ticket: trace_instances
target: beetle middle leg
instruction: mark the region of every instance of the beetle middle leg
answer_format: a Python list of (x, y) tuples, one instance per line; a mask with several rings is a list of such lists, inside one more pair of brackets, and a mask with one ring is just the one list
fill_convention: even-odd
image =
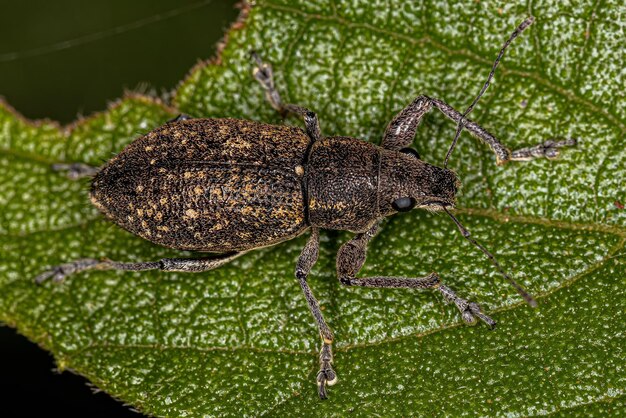
[(37, 276), (34, 281), (39, 284), (49, 279), (55, 282), (61, 282), (67, 277), (74, 274), (89, 270), (108, 270), (141, 271), (153, 270), (170, 271), (197, 272), (207, 271), (221, 266), (231, 261), (235, 258), (243, 254), (243, 252), (236, 252), (223, 254), (210, 258), (199, 258), (195, 259), (179, 258), (164, 258), (156, 261), (148, 262), (121, 262), (105, 259), (95, 259), (89, 258), (76, 260), (72, 262), (66, 263), (53, 267)]
[(317, 375), (318, 392), (321, 399), (327, 399), (326, 386), (331, 386), (335, 384), (337, 380), (337, 376), (332, 367), (333, 357), (331, 348), (333, 340), (333, 333), (326, 323), (324, 319), (318, 302), (314, 296), (307, 282), (307, 277), (310, 271), (317, 260), (319, 252), (319, 228), (312, 227), (311, 231), (311, 235), (300, 255), (296, 267), (295, 274), (303, 291), (310, 310), (317, 324), (322, 343), (319, 359), (320, 365), (320, 369)]
[(453, 302), (460, 312), (464, 322), (471, 324), (475, 323), (478, 318), (493, 329), (497, 323), (492, 319), (483, 313), (479, 305), (457, 296), (453, 290), (442, 284), (439, 275), (433, 272), (424, 277), (417, 278), (377, 276), (373, 277), (356, 277), (366, 260), (367, 245), (379, 229), (377, 224), (365, 233), (358, 234), (339, 249), (337, 256), (337, 272), (340, 282), (347, 286), (357, 286), (377, 288), (390, 288), (433, 289), (438, 291), (443, 295), (445, 302)]
[(551, 159), (558, 157), (560, 148), (575, 145), (576, 141), (572, 139), (560, 141), (546, 141), (534, 147), (520, 149), (512, 152), (488, 131), (476, 123), (464, 117), (462, 113), (440, 100), (420, 95), (394, 117), (387, 127), (382, 142), (382, 146), (387, 149), (398, 150), (409, 147), (413, 140), (419, 124), (425, 114), (434, 107), (441, 111), (446, 116), (457, 123), (463, 118), (463, 127), (473, 135), (487, 144), (492, 150), (496, 156), (496, 164), (501, 165), (509, 161), (524, 161), (544, 157)]
[(272, 68), (270, 64), (262, 61), (260, 57), (254, 50), (249, 53), (256, 63), (256, 67), (253, 70), (253, 76), (261, 85), (265, 91), (266, 98), (274, 109), (275, 109), (284, 117), (289, 113), (301, 116), (304, 120), (306, 131), (310, 138), (316, 141), (321, 137), (319, 122), (316, 114), (312, 111), (306, 108), (292, 104), (284, 104), (277, 89), (275, 87)]

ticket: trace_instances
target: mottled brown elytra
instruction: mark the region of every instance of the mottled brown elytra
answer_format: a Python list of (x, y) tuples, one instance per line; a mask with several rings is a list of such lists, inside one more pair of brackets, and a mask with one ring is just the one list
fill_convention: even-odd
[[(90, 196), (94, 205), (113, 222), (132, 233), (165, 247), (219, 254), (210, 257), (193, 259), (171, 258), (150, 262), (119, 262), (110, 260), (82, 259), (52, 268), (35, 278), (39, 284), (49, 278), (59, 282), (69, 275), (90, 269), (149, 270), (200, 272), (218, 267), (248, 251), (288, 240), (310, 230), (310, 237), (298, 260), (295, 273), (318, 327), (322, 342), (317, 380), (319, 397), (327, 398), (327, 386), (336, 383), (331, 347), (333, 335), (307, 282), (307, 275), (318, 258), (319, 229), (347, 230), (357, 234), (339, 249), (337, 256), (337, 275), (342, 285), (384, 288), (427, 288), (439, 290), (446, 301), (456, 304), (464, 321), (471, 324), (480, 319), (493, 329), (495, 321), (483, 313), (478, 304), (459, 297), (434, 272), (419, 278), (395, 277), (356, 277), (365, 261), (367, 246), (385, 217), (416, 208), (446, 211), (463, 235), (484, 253), (530, 305), (535, 305), (534, 299), (511, 278), (485, 248), (475, 241), (448, 209), (454, 208), (459, 178), (445, 166), (463, 128), (487, 144), (495, 152), (497, 164), (541, 157), (556, 158), (561, 147), (575, 144), (574, 140), (548, 141), (536, 146), (511, 152), (485, 129), (466, 118), (491, 81), (496, 68), (510, 42), (532, 22), (532, 17), (525, 20), (504, 44), (481, 91), (465, 112), (461, 114), (443, 101), (421, 95), (408, 105), (389, 123), (380, 147), (348, 136), (322, 137), (316, 113), (302, 107), (283, 103), (274, 85), (271, 66), (251, 52), (256, 64), (253, 74), (263, 87), (270, 104), (284, 116), (291, 113), (304, 118), (305, 129), (234, 119), (195, 119), (182, 115), (134, 141), (99, 169), (78, 163), (56, 165), (54, 169), (67, 171), (69, 177), (93, 176)], [(422, 117), (434, 107), (457, 123), (457, 131), (442, 168), (424, 162), (410, 146)]]

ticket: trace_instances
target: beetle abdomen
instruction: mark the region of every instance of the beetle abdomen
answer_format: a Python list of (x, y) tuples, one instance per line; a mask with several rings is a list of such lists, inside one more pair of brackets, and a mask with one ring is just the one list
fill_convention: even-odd
[(193, 119), (168, 124), (153, 131), (133, 142), (103, 168), (93, 180), (91, 194), (92, 202), (113, 221), (129, 231), (153, 242), (172, 248), (188, 250), (219, 252), (238, 251), (269, 245), (289, 239), (303, 232), (306, 228), (301, 166), (310, 140), (299, 128), (269, 125), (248, 121), (229, 119)]

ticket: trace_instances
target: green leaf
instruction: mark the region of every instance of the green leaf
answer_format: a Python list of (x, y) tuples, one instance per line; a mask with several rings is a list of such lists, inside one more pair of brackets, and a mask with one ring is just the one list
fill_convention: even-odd
[[(610, 415), (624, 412), (625, 370), (626, 210), (618, 208), (624, 201), (626, 108), (623, 4), (617, 0), (573, 6), (558, 2), (527, 5), (489, 2), (405, 2), (260, 0), (232, 30), (218, 62), (198, 65), (177, 89), (173, 110), (148, 97), (128, 96), (104, 112), (63, 129), (48, 121), (34, 123), (24, 120), (6, 104), (0, 105), (0, 252), (0, 319), (53, 353), (60, 369), (69, 369), (86, 376), (100, 388), (147, 414), (163, 416), (319, 415), (458, 416)], [(178, 111), (206, 117), (236, 117), (281, 123), (252, 77), (248, 50), (255, 49), (274, 65), (277, 84), (286, 99), (317, 111), (325, 135), (343, 134), (378, 142), (390, 118), (418, 94), (429, 94), (464, 110), (482, 85), (502, 41), (531, 12), (537, 22), (514, 42), (488, 91), (472, 116), (513, 149), (554, 137), (577, 137), (581, 143), (556, 161), (541, 160), (497, 168), (488, 148), (464, 133), (450, 163), (463, 180), (460, 219), (540, 301), (537, 310), (525, 306), (484, 257), (463, 240), (447, 217), (417, 211), (389, 219), (371, 246), (363, 273), (419, 276), (435, 270), (459, 293), (477, 300), (500, 325), (495, 331), (462, 325), (458, 312), (432, 292), (343, 288), (334, 276), (334, 255), (349, 234), (328, 231), (323, 234), (321, 254), (309, 280), (336, 335), (335, 364), (340, 379), (324, 403), (317, 398), (315, 383), (319, 337), (292, 270), (306, 237), (250, 253), (217, 270), (201, 274), (90, 272), (71, 277), (64, 284), (36, 286), (32, 279), (46, 267), (82, 257), (108, 257), (119, 261), (150, 260), (181, 253), (154, 246), (111, 225), (89, 203), (87, 182), (72, 182), (50, 169), (51, 163), (79, 161), (98, 165), (140, 135), (163, 123)], [(419, 129), (414, 145), (428, 162), (440, 163), (453, 136), (455, 125), (433, 111)]]

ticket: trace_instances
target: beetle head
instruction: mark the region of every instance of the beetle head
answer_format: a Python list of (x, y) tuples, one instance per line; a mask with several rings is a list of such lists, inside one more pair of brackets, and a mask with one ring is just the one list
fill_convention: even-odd
[(417, 207), (433, 211), (445, 211), (456, 224), (463, 237), (485, 254), (498, 270), (509, 282), (531, 307), (537, 306), (535, 299), (506, 272), (492, 254), (472, 237), (469, 232), (449, 210), (455, 206), (455, 197), (461, 183), (455, 173), (449, 169), (437, 167), (420, 160), (418, 155), (415, 151), (408, 149), (398, 151), (385, 150), (382, 154), (381, 158), (379, 178), (379, 211), (384, 217), (397, 212), (405, 212)]
[(436, 212), (444, 207), (454, 207), (456, 195), (461, 182), (453, 171), (435, 166), (422, 161), (414, 151), (403, 150), (399, 151), (385, 151), (382, 156), (379, 185), (379, 210), (384, 216), (397, 212), (402, 212), (417, 208), (425, 209)]

